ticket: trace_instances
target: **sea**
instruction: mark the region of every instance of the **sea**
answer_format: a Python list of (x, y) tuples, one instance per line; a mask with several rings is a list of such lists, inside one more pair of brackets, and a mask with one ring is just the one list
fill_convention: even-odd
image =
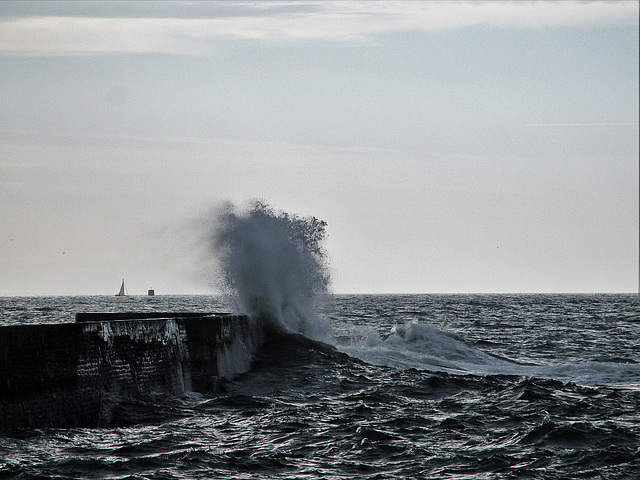
[[(258, 337), (250, 353), (249, 368), (227, 375), (213, 393), (170, 396), (159, 393), (118, 405), (110, 424), (94, 428), (30, 429), (0, 436), (0, 479), (484, 479), (640, 479), (640, 307), (638, 294), (506, 295), (315, 295), (301, 314), (298, 306), (280, 302), (270, 322), (282, 328), (263, 328), (264, 309), (251, 318)], [(135, 311), (233, 311), (240, 304), (222, 296), (157, 295), (120, 297), (100, 296), (0, 297), (0, 325), (72, 322), (76, 312)], [(298, 326), (283, 320), (290, 317), (297, 310)]]

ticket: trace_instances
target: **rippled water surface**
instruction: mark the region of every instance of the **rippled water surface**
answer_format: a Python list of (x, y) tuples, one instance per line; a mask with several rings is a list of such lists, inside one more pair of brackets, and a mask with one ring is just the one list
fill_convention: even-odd
[[(331, 296), (319, 306), (319, 316), (330, 319), (334, 338), (326, 345), (298, 335), (270, 336), (255, 353), (251, 370), (222, 384), (219, 391), (206, 395), (192, 394), (181, 398), (158, 395), (114, 404), (111, 423), (100, 428), (31, 430), (0, 436), (0, 478), (128, 478), (132, 479), (279, 478), (431, 478), (435, 479), (536, 478), (640, 478), (640, 315), (637, 295), (414, 295), (406, 296)], [(72, 321), (77, 311), (169, 310), (174, 311), (217, 311), (229, 309), (216, 298), (159, 296), (154, 298), (72, 297), (0, 298), (2, 324)]]

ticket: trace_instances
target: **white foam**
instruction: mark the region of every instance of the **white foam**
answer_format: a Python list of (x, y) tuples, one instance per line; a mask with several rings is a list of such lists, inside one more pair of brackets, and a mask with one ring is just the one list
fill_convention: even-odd
[(338, 346), (342, 351), (370, 363), (391, 366), (399, 368), (413, 368), (454, 372), (475, 371), (497, 361), (497, 359), (466, 343), (461, 339), (440, 330), (433, 325), (413, 322), (405, 326), (396, 326), (388, 337), (383, 339), (374, 329), (356, 329), (349, 345)]
[(640, 365), (589, 361), (581, 363), (570, 363), (539, 365), (517, 363), (491, 355), (467, 343), (456, 335), (443, 331), (432, 325), (418, 322), (413, 322), (402, 326), (396, 326), (388, 337), (383, 338), (372, 328), (355, 328), (352, 332), (350, 342), (337, 346), (341, 351), (372, 364), (389, 366), (401, 369), (413, 368), (430, 371), (441, 371), (453, 373), (470, 373), (482, 375), (495, 374), (520, 375), (554, 379), (592, 386), (607, 385), (627, 388), (640, 389)]
[(240, 336), (234, 336), (232, 340), (221, 347), (218, 352), (217, 363), (218, 361), (218, 375), (224, 378), (230, 379), (237, 375), (245, 372), (250, 369), (253, 349), (252, 340), (250, 336), (243, 338)]

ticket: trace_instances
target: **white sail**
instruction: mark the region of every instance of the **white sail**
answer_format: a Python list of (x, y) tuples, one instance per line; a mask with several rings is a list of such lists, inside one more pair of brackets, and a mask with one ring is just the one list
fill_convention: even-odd
[(115, 295), (118, 296), (124, 296), (126, 295), (124, 279), (123, 279), (119, 292)]

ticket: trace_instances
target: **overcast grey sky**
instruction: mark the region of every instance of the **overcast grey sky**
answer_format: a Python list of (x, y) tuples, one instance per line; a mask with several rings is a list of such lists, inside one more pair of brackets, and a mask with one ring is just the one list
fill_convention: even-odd
[(192, 219), (221, 200), (243, 204), (260, 197), (279, 210), (326, 220), (334, 292), (629, 292), (638, 290), (638, 2), (340, 2), (1, 2), (0, 11), (0, 294), (114, 294), (123, 277), (134, 295), (154, 286), (158, 293), (210, 293), (201, 249), (191, 228)]

